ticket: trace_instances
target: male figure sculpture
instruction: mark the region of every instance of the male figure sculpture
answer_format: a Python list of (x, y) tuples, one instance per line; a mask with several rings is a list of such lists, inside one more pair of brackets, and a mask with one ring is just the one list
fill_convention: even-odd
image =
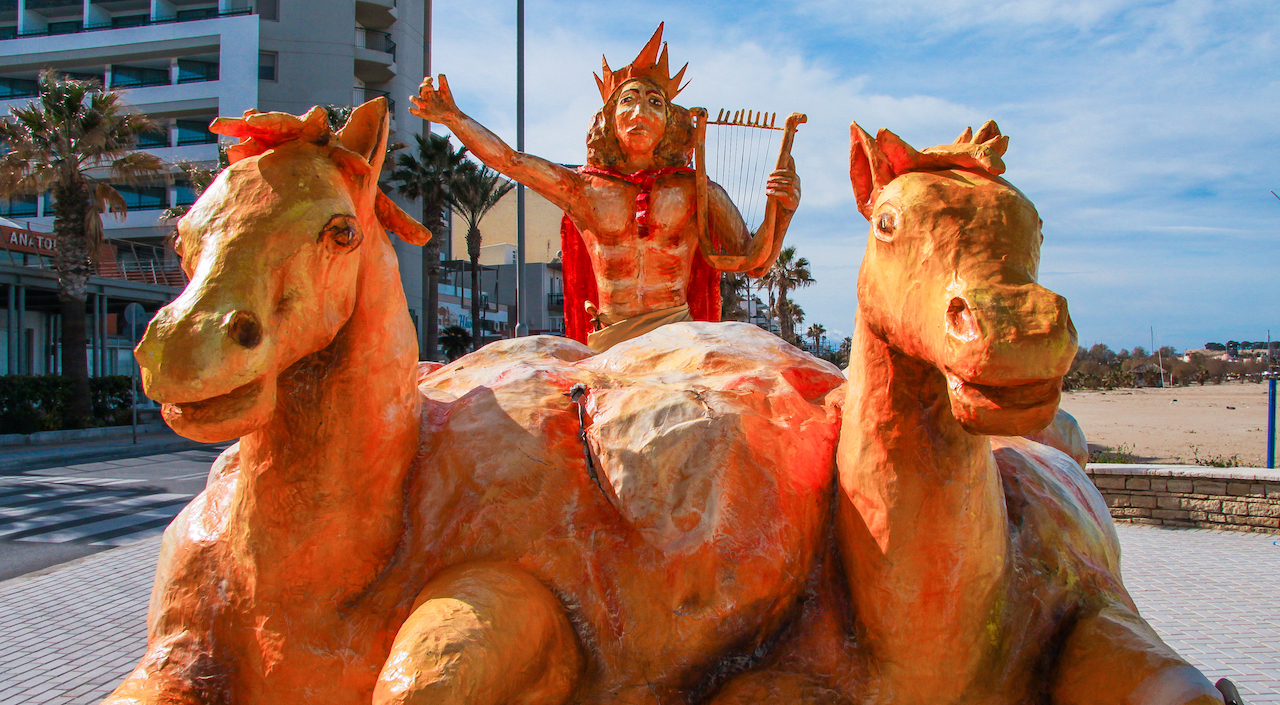
[[(694, 148), (694, 131), (690, 111), (670, 102), (680, 90), (684, 67), (671, 78), (661, 25), (633, 63), (613, 72), (605, 61), (598, 83), (604, 105), (596, 114), (587, 139), (587, 165), (576, 170), (530, 155), (519, 153), (457, 108), (443, 74), (437, 87), (426, 77), (410, 112), (448, 127), (482, 162), (533, 189), (565, 212), (567, 227), (579, 231), (594, 276), (587, 278), (585, 309), (573, 303), (574, 251), (578, 233), (566, 232), (566, 322), (572, 338), (576, 322), (591, 317), (594, 329), (585, 342), (597, 353), (668, 323), (692, 320), (719, 320), (718, 277), (703, 257), (714, 253), (723, 271), (759, 272), (771, 266), (800, 197), (799, 178), (792, 169), (774, 171), (768, 179), (766, 194), (780, 205), (777, 222), (752, 235), (726, 192), (713, 182), (708, 190), (708, 237), (701, 237), (697, 225), (694, 171), (689, 166)], [(716, 253), (706, 251), (713, 240), (725, 251)]]

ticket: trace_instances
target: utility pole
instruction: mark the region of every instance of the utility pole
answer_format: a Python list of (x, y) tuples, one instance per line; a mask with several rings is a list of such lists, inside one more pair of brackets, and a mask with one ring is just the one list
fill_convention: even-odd
[[(525, 301), (528, 292), (525, 280), (525, 267), (526, 253), (525, 244), (526, 208), (525, 187), (523, 183), (517, 183), (517, 230), (516, 287), (515, 333), (516, 337), (528, 336), (528, 328), (525, 318)], [(525, 150), (524, 70), (524, 0), (516, 0), (517, 28), (517, 151), (523, 154)]]

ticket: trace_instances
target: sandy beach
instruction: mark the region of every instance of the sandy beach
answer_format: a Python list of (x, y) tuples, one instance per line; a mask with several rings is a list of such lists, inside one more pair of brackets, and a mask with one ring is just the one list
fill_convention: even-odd
[(1086, 434), (1091, 450), (1105, 448), (1129, 453), (1133, 462), (1200, 464), (1236, 457), (1243, 466), (1265, 467), (1267, 416), (1267, 384), (1230, 382), (1226, 384), (1159, 389), (1128, 389), (1108, 391), (1076, 391), (1063, 394), (1061, 407), (1076, 418)]

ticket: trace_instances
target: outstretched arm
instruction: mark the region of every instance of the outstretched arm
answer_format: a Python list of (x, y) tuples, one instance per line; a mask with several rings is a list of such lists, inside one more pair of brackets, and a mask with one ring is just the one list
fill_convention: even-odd
[(411, 96), (410, 112), (418, 117), (447, 126), (469, 150), (486, 165), (531, 188), (566, 212), (578, 214), (587, 212), (583, 195), (584, 181), (577, 172), (544, 159), (515, 151), (498, 137), (457, 108), (445, 76), (440, 74), (438, 87), (434, 87), (432, 77), (424, 77), (418, 96)]
[(775, 170), (770, 176), (766, 185), (767, 202), (763, 221), (754, 234), (748, 232), (739, 212), (722, 188), (713, 183), (709, 184), (708, 194), (709, 230), (715, 233), (722, 251), (716, 251), (711, 242), (705, 241), (701, 243), (703, 253), (716, 269), (729, 272), (745, 272), (754, 277), (760, 277), (770, 268), (780, 252), (784, 237), (800, 199), (800, 180), (794, 169), (794, 160), (789, 160), (788, 169)]

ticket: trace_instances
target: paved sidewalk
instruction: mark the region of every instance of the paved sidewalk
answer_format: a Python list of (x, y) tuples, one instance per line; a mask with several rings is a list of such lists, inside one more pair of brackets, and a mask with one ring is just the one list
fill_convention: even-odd
[[(1272, 536), (1202, 530), (1176, 530), (1120, 524), (1119, 531), (1124, 550), (1124, 577), (1141, 610), (1167, 641), (1214, 679), (1226, 676), (1236, 682), (1249, 705), (1280, 702), (1280, 543)], [(145, 615), (159, 541), (154, 539), (99, 554), (45, 572), (0, 583), (0, 705), (18, 705), (98, 703), (130, 672), (145, 648)]]

